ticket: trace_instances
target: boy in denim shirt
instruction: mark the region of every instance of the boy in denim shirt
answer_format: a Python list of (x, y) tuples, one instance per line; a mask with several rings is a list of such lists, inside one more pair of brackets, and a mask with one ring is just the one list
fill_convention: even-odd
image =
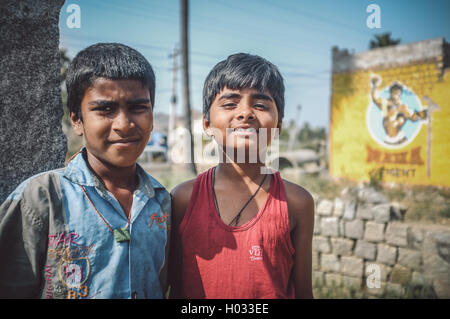
[(153, 111), (155, 91), (155, 77), (151, 65), (139, 52), (125, 45), (114, 43), (101, 43), (90, 46), (77, 54), (67, 71), (68, 106), (72, 125), (76, 133), (85, 138), (85, 147), (71, 159), (67, 167), (35, 175), (22, 183), (6, 200), (0, 207), (0, 298), (163, 298), (167, 287), (167, 264), (170, 217), (170, 196), (164, 187), (142, 169), (136, 162), (148, 142), (153, 126)]

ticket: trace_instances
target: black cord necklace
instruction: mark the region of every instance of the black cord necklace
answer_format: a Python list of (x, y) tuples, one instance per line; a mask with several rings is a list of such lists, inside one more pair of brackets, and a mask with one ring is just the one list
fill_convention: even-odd
[[(265, 174), (265, 175), (255, 192), (243, 206), (239, 211), (237, 214), (231, 221), (228, 225), (229, 225), (230, 227), (234, 220), (235, 222), (235, 226), (237, 226), (241, 215), (243, 211), (251, 201), (256, 195), (264, 183), (268, 174)], [(212, 187), (214, 200), (216, 209), (220, 218), (222, 217), (221, 216), (218, 205), (214, 186), (215, 184), (215, 171), (216, 167), (213, 168), (212, 177)]]

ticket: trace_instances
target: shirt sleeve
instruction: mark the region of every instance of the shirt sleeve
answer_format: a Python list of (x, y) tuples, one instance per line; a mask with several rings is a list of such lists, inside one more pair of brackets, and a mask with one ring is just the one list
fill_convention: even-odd
[(23, 196), (13, 199), (9, 197), (0, 207), (0, 298), (39, 298), (43, 283), (43, 272), (45, 260), (45, 254), (47, 246), (47, 224), (43, 218), (36, 212), (37, 210), (27, 203)]

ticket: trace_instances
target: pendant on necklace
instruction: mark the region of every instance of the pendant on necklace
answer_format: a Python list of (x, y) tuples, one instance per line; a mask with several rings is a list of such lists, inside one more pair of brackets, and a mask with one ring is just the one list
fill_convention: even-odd
[(124, 227), (123, 228), (119, 228), (114, 230), (113, 232), (114, 236), (116, 242), (123, 242), (130, 241), (131, 237), (128, 228)]

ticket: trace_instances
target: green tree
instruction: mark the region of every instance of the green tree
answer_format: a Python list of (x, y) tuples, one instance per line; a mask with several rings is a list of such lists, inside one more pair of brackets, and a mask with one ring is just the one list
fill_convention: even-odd
[(396, 45), (400, 43), (402, 41), (399, 39), (393, 39), (391, 36), (391, 32), (386, 33), (374, 35), (375, 39), (370, 40), (369, 47), (371, 49)]

